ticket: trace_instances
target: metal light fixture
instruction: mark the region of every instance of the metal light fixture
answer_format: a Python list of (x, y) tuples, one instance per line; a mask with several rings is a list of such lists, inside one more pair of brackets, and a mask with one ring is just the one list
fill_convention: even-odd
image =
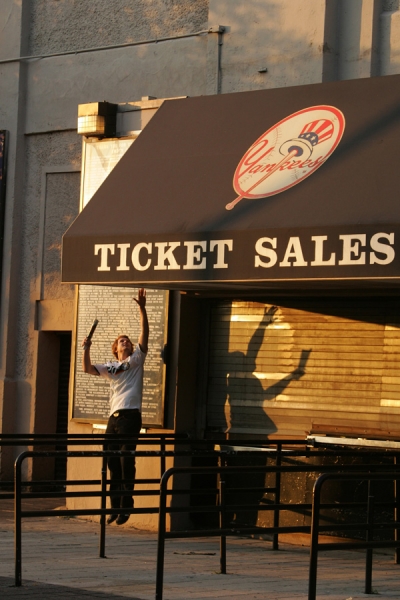
[(98, 102), (78, 105), (78, 123), (77, 130), (78, 134), (88, 137), (115, 137), (116, 133), (116, 124), (117, 104), (113, 104), (105, 101), (103, 102)]

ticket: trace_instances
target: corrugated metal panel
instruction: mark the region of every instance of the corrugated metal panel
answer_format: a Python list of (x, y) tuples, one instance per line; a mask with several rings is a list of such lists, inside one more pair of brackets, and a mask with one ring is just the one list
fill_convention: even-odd
[(213, 307), (212, 314), (207, 419), (207, 429), (244, 434), (272, 434), (301, 437), (314, 429), (321, 431), (357, 431), (361, 428), (380, 431), (385, 435), (400, 435), (400, 318), (397, 299), (388, 298), (326, 299), (317, 298), (281, 303), (275, 309), (272, 303), (221, 301)]

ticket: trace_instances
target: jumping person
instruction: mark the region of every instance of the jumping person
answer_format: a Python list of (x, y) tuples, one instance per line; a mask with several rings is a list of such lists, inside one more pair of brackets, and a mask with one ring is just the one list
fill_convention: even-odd
[[(91, 339), (85, 338), (82, 343), (84, 349), (82, 363), (84, 372), (92, 375), (104, 377), (110, 381), (110, 414), (105, 434), (116, 434), (126, 438), (132, 438), (132, 443), (119, 444), (115, 442), (108, 444), (108, 450), (132, 451), (136, 450), (136, 441), (142, 425), (141, 413), (143, 382), (143, 368), (148, 346), (149, 327), (146, 309), (146, 292), (142, 287), (138, 292), (138, 298), (133, 298), (139, 307), (140, 317), (140, 333), (138, 343), (135, 348), (127, 335), (119, 335), (112, 344), (112, 352), (117, 360), (103, 364), (92, 365), (90, 354)], [(129, 519), (130, 514), (125, 512), (124, 508), (133, 508), (133, 499), (131, 495), (120, 495), (121, 491), (133, 491), (136, 469), (134, 455), (123, 457), (110, 457), (107, 462), (110, 473), (110, 493), (111, 507), (120, 511), (111, 515), (107, 519), (108, 524), (115, 522), (120, 526)]]

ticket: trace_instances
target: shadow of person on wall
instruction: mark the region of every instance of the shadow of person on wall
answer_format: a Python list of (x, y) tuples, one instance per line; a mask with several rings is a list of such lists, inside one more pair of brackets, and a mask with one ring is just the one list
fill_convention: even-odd
[[(289, 373), (272, 385), (264, 389), (262, 382), (256, 373), (258, 355), (264, 343), (265, 330), (276, 321), (275, 315), (278, 309), (275, 305), (265, 309), (264, 315), (254, 332), (249, 342), (246, 353), (238, 351), (230, 352), (228, 356), (228, 361), (231, 367), (226, 376), (226, 396), (225, 405), (227, 409), (225, 415), (227, 433), (245, 433), (251, 435), (258, 434), (263, 437), (276, 431), (276, 427), (274, 423), (260, 404), (267, 400), (272, 400), (284, 392), (288, 385), (304, 376), (306, 366), (311, 350), (302, 350), (297, 366)], [(247, 408), (242, 409), (245, 403)]]
[[(251, 402), (245, 412), (242, 407), (248, 395), (263, 397), (263, 389), (261, 381), (255, 376), (257, 357), (263, 343), (266, 329), (274, 320), (274, 316), (279, 307), (272, 306), (265, 309), (264, 315), (254, 332), (248, 345), (246, 353), (239, 351), (233, 351), (228, 354), (228, 361), (230, 365), (230, 369), (226, 376), (226, 392), (225, 409), (226, 425), (228, 433), (233, 432), (237, 429), (246, 430), (253, 429), (251, 425), (247, 427), (243, 420), (244, 416), (251, 423), (254, 417), (253, 413), (254, 409)], [(275, 425), (265, 412), (255, 409), (261, 414), (257, 414), (257, 428), (269, 433), (276, 431)]]
[[(263, 317), (252, 335), (245, 353), (237, 351), (229, 352), (229, 363), (231, 367), (226, 376), (226, 390), (225, 413), (227, 431), (231, 440), (235, 439), (237, 445), (240, 446), (240, 438), (247, 436), (268, 439), (268, 435), (277, 431), (277, 427), (267, 412), (264, 406), (265, 401), (272, 401), (282, 394), (292, 381), (296, 381), (304, 376), (307, 362), (312, 349), (302, 349), (297, 365), (293, 370), (271, 386), (264, 388), (260, 379), (256, 372), (258, 355), (264, 344), (265, 330), (276, 321), (276, 313), (279, 307), (273, 306), (265, 309)], [(271, 484), (270, 478), (266, 478), (264, 474), (248, 474), (239, 477), (228, 477), (226, 483), (230, 490), (228, 503), (238, 505), (252, 505), (248, 510), (238, 510), (235, 515), (232, 511), (226, 518), (234, 524), (251, 526), (256, 524), (258, 520), (258, 506), (265, 496), (264, 488)], [(268, 462), (268, 454), (252, 455), (248, 452), (242, 452), (238, 455), (229, 458), (228, 465), (255, 466), (265, 466)]]

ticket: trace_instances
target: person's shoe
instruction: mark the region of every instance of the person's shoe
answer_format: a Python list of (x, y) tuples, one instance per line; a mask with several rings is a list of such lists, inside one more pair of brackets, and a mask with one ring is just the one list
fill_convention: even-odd
[(130, 514), (119, 514), (116, 520), (117, 525), (121, 525), (127, 522), (130, 516)]
[(108, 516), (107, 520), (107, 524), (109, 525), (118, 519), (118, 514), (112, 514)]

